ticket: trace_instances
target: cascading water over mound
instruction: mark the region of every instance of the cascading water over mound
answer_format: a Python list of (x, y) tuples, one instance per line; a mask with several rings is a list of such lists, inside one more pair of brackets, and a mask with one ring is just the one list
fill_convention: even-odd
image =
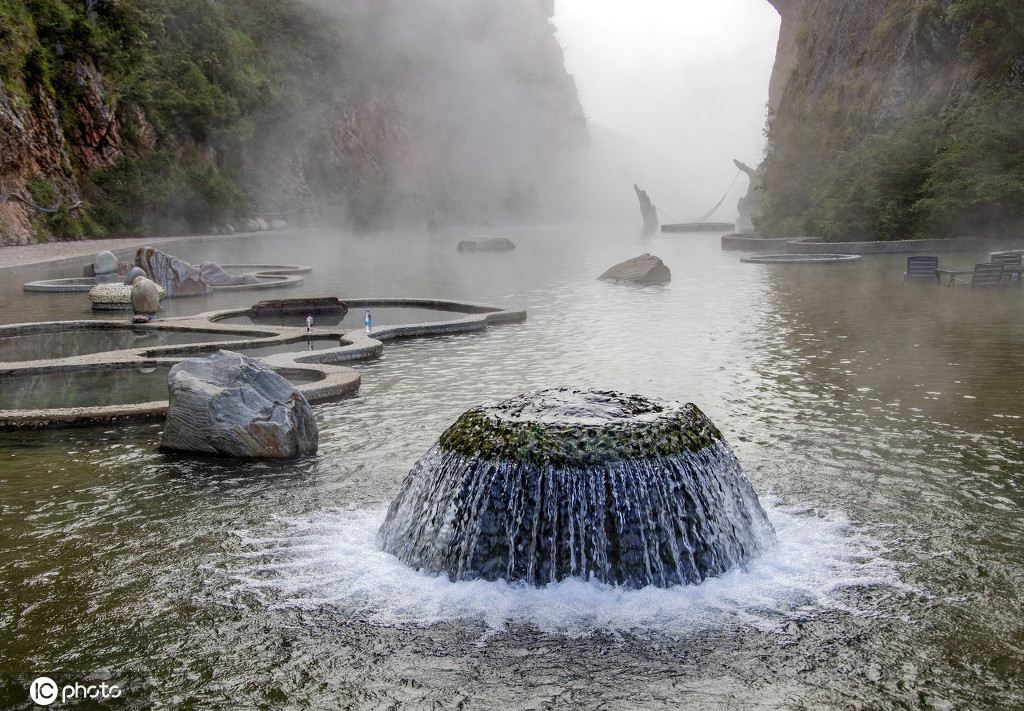
[(774, 531), (736, 457), (714, 424), (694, 405), (601, 391), (558, 389), (520, 396), (464, 413), (414, 466), (390, 508), (377, 537), (380, 547), (415, 568), (434, 573), (446, 573), (451, 580), (502, 579), (540, 585), (576, 576), (632, 588), (697, 583), (742, 564), (774, 541)]

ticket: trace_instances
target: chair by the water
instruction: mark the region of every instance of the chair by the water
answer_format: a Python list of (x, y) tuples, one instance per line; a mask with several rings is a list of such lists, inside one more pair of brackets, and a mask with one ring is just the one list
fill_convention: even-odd
[(940, 278), (938, 272), (938, 257), (930, 256), (912, 256), (907, 258), (907, 264), (904, 279), (904, 283), (927, 283), (938, 284)]
[(1003, 274), (1003, 278), (1008, 284), (1020, 286), (1021, 282), (1022, 262), (1022, 252), (995, 252), (990, 255), (990, 261), (993, 263), (1001, 263), (1004, 265)]
[(1000, 288), (1002, 281), (1004, 268), (1004, 264), (1000, 262), (987, 262), (976, 264), (970, 281), (968, 282), (954, 276), (950, 280), (949, 286), (960, 285), (970, 286), (972, 288)]

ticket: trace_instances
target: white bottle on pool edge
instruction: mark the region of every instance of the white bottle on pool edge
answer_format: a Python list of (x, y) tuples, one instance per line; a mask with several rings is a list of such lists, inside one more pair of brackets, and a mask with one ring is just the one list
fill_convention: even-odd
[(366, 308), (365, 313), (365, 329), (366, 333), (370, 333), (371, 329), (371, 319), (370, 310)]

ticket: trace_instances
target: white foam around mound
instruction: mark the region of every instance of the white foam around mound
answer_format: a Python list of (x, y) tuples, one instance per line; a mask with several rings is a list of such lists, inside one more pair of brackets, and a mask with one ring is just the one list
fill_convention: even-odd
[(877, 585), (900, 586), (894, 566), (883, 559), (881, 544), (858, 532), (843, 515), (787, 510), (769, 499), (766, 511), (778, 534), (778, 545), (741, 569), (696, 585), (628, 590), (575, 578), (541, 588), (487, 581), (455, 582), (411, 570), (391, 555), (377, 549), (374, 538), (386, 511), (328, 511), (308, 520), (281, 519), (281, 536), (241, 535), (243, 552), (229, 566), (238, 589), (261, 594), (269, 605), (314, 607), (326, 605), (344, 608), (347, 614), (376, 624), (421, 625), (455, 621), (481, 623), (496, 631), (511, 623), (530, 624), (544, 631), (576, 635), (594, 632), (650, 632), (673, 635), (711, 627), (749, 626), (773, 630), (795, 615), (805, 615), (817, 609), (848, 609), (849, 588)]

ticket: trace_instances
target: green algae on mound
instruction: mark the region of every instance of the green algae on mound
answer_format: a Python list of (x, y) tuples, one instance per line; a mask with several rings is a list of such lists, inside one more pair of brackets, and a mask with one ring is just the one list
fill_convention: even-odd
[[(606, 391), (586, 391), (562, 388), (512, 398), (496, 405), (473, 408), (465, 413), (441, 435), (439, 442), (443, 450), (483, 459), (508, 460), (540, 465), (581, 466), (613, 461), (669, 457), (686, 451), (697, 452), (723, 439), (721, 433), (695, 404), (684, 404)], [(546, 403), (543, 411), (531, 405), (539, 399)]]
[(742, 565), (774, 542), (774, 531), (736, 457), (713, 424), (695, 405), (667, 402), (634, 395), (563, 388), (524, 395), (466, 412), (412, 468), (378, 532), (378, 545), (415, 569), (457, 580), (506, 580), (541, 586), (572, 577), (635, 589), (697, 583)]

